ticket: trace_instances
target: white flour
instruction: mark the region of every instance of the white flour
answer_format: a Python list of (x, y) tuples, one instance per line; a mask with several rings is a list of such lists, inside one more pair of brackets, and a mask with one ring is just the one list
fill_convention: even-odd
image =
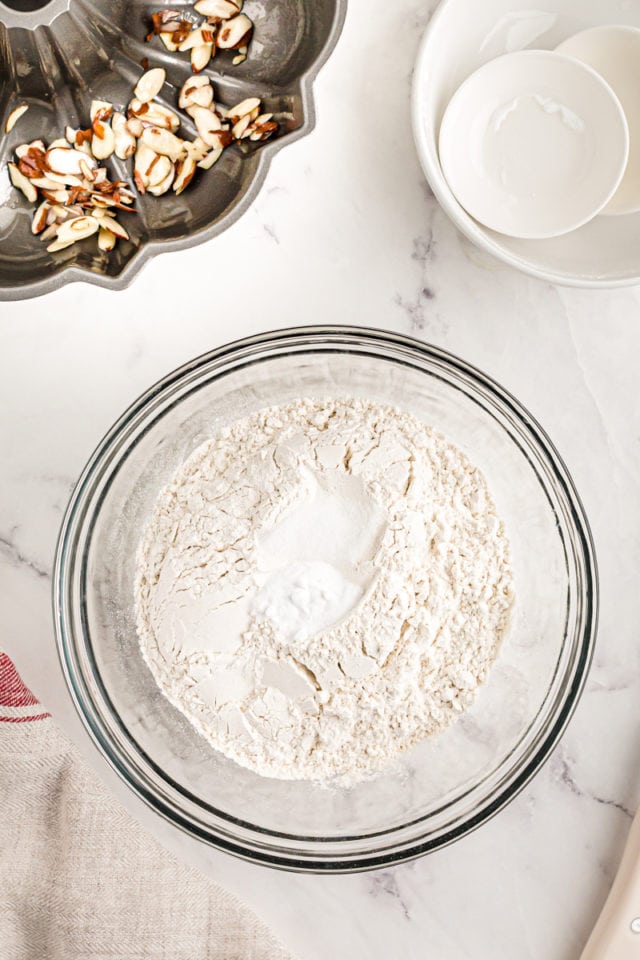
[(163, 692), (220, 752), (263, 775), (282, 778), (353, 782), (373, 773), (417, 741), (440, 730), (469, 706), (495, 657), (508, 622), (513, 596), (508, 542), (481, 475), (458, 449), (405, 412), (364, 401), (344, 399), (329, 401), (301, 400), (244, 418), (196, 450), (159, 497), (139, 550), (136, 594), (141, 650)]

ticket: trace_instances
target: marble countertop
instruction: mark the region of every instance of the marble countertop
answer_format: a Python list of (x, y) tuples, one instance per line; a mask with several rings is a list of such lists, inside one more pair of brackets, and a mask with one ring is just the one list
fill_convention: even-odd
[[(640, 349), (640, 288), (590, 292), (558, 288), (525, 277), (479, 253), (455, 231), (425, 186), (412, 145), (408, 102), (411, 68), (418, 42), (435, 4), (412, 0), (390, 5), (379, 0), (351, 0), (343, 37), (316, 84), (318, 123), (313, 134), (278, 154), (254, 207), (223, 236), (194, 250), (158, 257), (123, 294), (77, 284), (38, 300), (0, 305), (0, 639), (28, 682), (124, 805), (173, 851), (238, 894), (256, 910), (300, 960), (418, 958), (445, 960), (576, 960), (609, 889), (640, 794), (640, 397), (637, 372)], [(267, 871), (205, 848), (169, 827), (132, 796), (91, 747), (66, 693), (54, 645), (50, 601), (52, 559), (57, 530), (74, 481), (99, 438), (125, 407), (153, 381), (193, 356), (235, 338), (276, 327), (324, 322), (372, 325), (416, 336), (449, 349), (489, 373), (518, 396), (546, 428), (569, 465), (593, 526), (601, 574), (601, 622), (594, 666), (577, 712), (553, 757), (521, 795), (495, 819), (456, 845), (416, 862), (383, 871), (341, 878), (296, 876)]]

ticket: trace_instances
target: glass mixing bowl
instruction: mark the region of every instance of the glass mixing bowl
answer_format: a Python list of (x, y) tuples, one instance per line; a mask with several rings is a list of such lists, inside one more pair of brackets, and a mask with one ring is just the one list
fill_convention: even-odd
[[(564, 464), (537, 423), (509, 394), (483, 374), (443, 351), (400, 336), (358, 328), (314, 327), (272, 333), (225, 346), (187, 364), (150, 389), (119, 420), (97, 448), (74, 491), (60, 534), (54, 577), (54, 604), (59, 653), (72, 696), (92, 739), (128, 785), (155, 810), (191, 834), (219, 848), (276, 867), (319, 872), (361, 870), (415, 857), (458, 839), (501, 809), (531, 778), (559, 739), (581, 692), (592, 655), (596, 625), (597, 579), (592, 541), (584, 513)], [(225, 425), (262, 407), (302, 397), (356, 396), (399, 406), (443, 432), (483, 470), (511, 540), (517, 601), (512, 628), (498, 659), (471, 709), (444, 733), (421, 742), (378, 778), (348, 789), (263, 778), (215, 752), (159, 690), (140, 653), (135, 626), (133, 587), (135, 556), (141, 532), (161, 488), (196, 447)]]

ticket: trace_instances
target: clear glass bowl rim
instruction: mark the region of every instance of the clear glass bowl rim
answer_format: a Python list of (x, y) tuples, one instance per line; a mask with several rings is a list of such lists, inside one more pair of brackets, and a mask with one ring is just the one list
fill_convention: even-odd
[[(545, 431), (516, 398), (486, 374), (451, 353), (413, 338), (374, 328), (338, 325), (321, 325), (282, 329), (233, 341), (185, 363), (149, 388), (122, 414), (95, 449), (73, 491), (59, 532), (52, 585), (53, 612), (58, 652), (63, 673), (75, 707), (93, 743), (118, 775), (148, 806), (183, 831), (215, 847), (248, 860), (281, 869), (315, 873), (345, 873), (372, 869), (410, 860), (450, 844), (492, 818), (524, 788), (548, 758), (563, 733), (579, 701), (593, 657), (598, 617), (598, 572), (593, 540), (586, 514), (566, 466)], [(186, 813), (167, 793), (163, 796), (126, 751), (126, 737), (115, 736), (103, 719), (80, 667), (77, 640), (74, 636), (70, 617), (73, 588), (70, 574), (75, 553), (74, 544), (86, 518), (86, 510), (98, 479), (119, 449), (123, 436), (150, 416), (165, 396), (213, 365), (220, 377), (241, 358), (248, 364), (273, 356), (273, 351), (303, 353), (307, 348), (311, 351), (357, 352), (396, 350), (417, 361), (429, 361), (461, 375), (479, 390), (487, 391), (505, 414), (525, 430), (552, 473), (556, 490), (563, 498), (573, 526), (573, 547), (577, 548), (583, 576), (580, 609), (579, 643), (561, 705), (533, 751), (474, 813), (445, 834), (353, 856), (310, 854), (292, 845), (290, 851), (277, 842), (277, 838), (286, 837), (251, 825), (249, 830), (238, 829), (247, 826), (227, 815), (219, 815), (236, 829), (235, 834), (222, 828), (214, 829)], [(386, 358), (399, 361), (399, 355)]]

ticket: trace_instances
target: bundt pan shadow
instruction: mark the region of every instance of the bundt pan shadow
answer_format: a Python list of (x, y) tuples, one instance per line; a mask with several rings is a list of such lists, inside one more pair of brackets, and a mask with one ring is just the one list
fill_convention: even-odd
[[(109, 100), (121, 108), (129, 102), (145, 56), (151, 66), (164, 66), (169, 83), (178, 89), (191, 72), (188, 55), (167, 52), (157, 37), (145, 44), (151, 13), (164, 7), (192, 9), (192, 2), (159, 0), (0, 0), (0, 233), (0, 300), (22, 299), (39, 295), (79, 279), (115, 289), (125, 288), (148, 259), (161, 252), (187, 248), (219, 234), (246, 210), (259, 191), (274, 153), (312, 130), (315, 121), (311, 90), (313, 79), (338, 40), (346, 9), (346, 0), (246, 0), (244, 10), (256, 25), (247, 60), (234, 68), (231, 51), (219, 51), (205, 72), (213, 82), (217, 100), (229, 106), (249, 96), (261, 96), (267, 111), (283, 115), (278, 133), (264, 144), (230, 146), (212, 170), (200, 171), (185, 193), (136, 197), (137, 215), (126, 216), (131, 241), (120, 241), (109, 255), (98, 250), (94, 236), (52, 255), (30, 228), (34, 209), (10, 183), (6, 166), (18, 144), (40, 137), (47, 142), (64, 135), (65, 126), (86, 127), (92, 98)], [(105, 162), (111, 176), (131, 180), (131, 163), (112, 158)], [(4, 135), (5, 118), (19, 102), (30, 105), (9, 135)], [(174, 96), (160, 100), (184, 118), (186, 135), (192, 135), (189, 119), (177, 109), (177, 89)]]

